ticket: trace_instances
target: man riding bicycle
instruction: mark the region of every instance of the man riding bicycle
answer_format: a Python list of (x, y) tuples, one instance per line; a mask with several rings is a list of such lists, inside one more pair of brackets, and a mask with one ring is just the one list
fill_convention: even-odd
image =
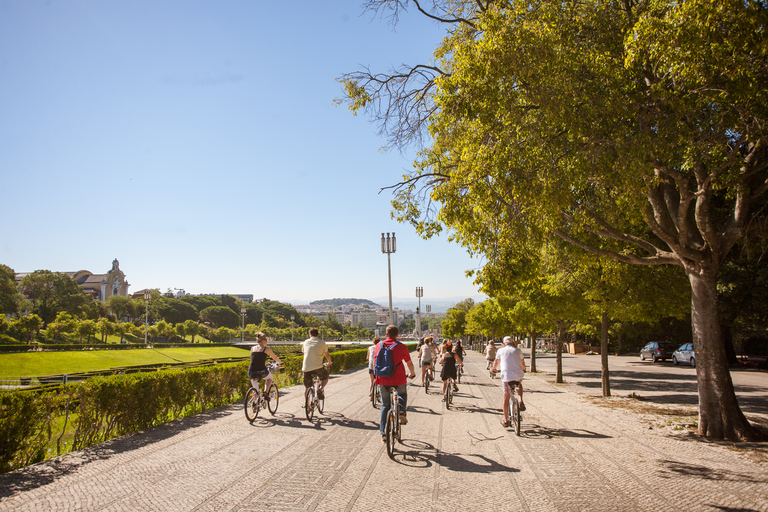
[[(386, 442), (385, 431), (387, 418), (391, 407), (391, 396), (388, 388), (395, 387), (398, 393), (400, 408), (400, 423), (403, 425), (407, 424), (406, 408), (407, 402), (407, 378), (415, 378), (415, 372), (408, 348), (403, 344), (397, 341), (399, 330), (395, 325), (389, 325), (386, 330), (387, 338), (376, 345), (375, 358), (379, 357), (383, 346), (389, 347), (395, 367), (394, 373), (390, 377), (376, 376), (376, 383), (381, 386), (381, 396), (382, 402), (380, 420), (380, 431), (382, 442)], [(403, 362), (407, 364), (409, 373), (406, 379), (405, 366)]]
[(502, 423), (505, 427), (510, 427), (509, 412), (510, 387), (516, 387), (520, 400), (520, 411), (524, 411), (522, 380), (526, 369), (523, 352), (515, 345), (517, 344), (509, 335), (503, 338), (504, 346), (497, 351), (493, 367), (494, 373), (500, 369), (503, 392), (503, 413), (504, 419)]
[(309, 332), (310, 338), (304, 341), (302, 345), (303, 359), (302, 369), (303, 373), (303, 381), (305, 388), (309, 388), (313, 386), (313, 378), (316, 374), (321, 380), (321, 386), (318, 392), (318, 399), (324, 400), (324, 389), (329, 379), (329, 372), (327, 368), (323, 366), (323, 356), (327, 359), (328, 366), (331, 366), (331, 358), (325, 342), (317, 337), (319, 333), (318, 328), (310, 328)]

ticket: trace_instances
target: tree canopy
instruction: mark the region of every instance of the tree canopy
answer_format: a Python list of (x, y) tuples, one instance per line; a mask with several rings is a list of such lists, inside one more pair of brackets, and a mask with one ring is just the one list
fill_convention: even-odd
[[(691, 0), (487, 1), (437, 0), (428, 15), (450, 27), (429, 66), (417, 65), (381, 76), (364, 70), (341, 78), (352, 110), (369, 109), (392, 146), (421, 140), (415, 135), (428, 126), (430, 138), (416, 161), (415, 170), (395, 187), (394, 214), (427, 238), (447, 228), (450, 239), (487, 258), (490, 268), (557, 237), (594, 255), (636, 265), (675, 265), (687, 276), (691, 290), (691, 314), (699, 385), (699, 433), (717, 438), (746, 439), (755, 435), (736, 403), (719, 328), (716, 283), (721, 264), (755, 215), (755, 205), (768, 189), (768, 142), (764, 130), (768, 117), (768, 38), (768, 8), (757, 0)], [(387, 9), (397, 17), (408, 1), (370, 0), (369, 9)], [(481, 271), (477, 279), (482, 284), (489, 276)]]

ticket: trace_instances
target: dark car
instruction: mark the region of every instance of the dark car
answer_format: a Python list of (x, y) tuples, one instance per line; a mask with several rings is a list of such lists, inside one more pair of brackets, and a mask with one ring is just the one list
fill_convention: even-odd
[(695, 367), (695, 355), (694, 351), (693, 344), (689, 343), (680, 346), (672, 355), (672, 361), (676, 366), (681, 362), (685, 362), (689, 363), (693, 367)]
[(641, 360), (644, 360), (649, 357), (654, 363), (659, 360), (663, 361), (670, 358), (674, 350), (674, 345), (669, 342), (650, 342), (643, 347), (640, 352), (640, 356)]

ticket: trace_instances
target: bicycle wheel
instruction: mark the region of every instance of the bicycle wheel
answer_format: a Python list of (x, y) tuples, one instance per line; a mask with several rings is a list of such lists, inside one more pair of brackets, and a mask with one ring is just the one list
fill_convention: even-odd
[(429, 385), (430, 381), (429, 376), (429, 372), (427, 371), (424, 377), (424, 386), (425, 394), (428, 394)]
[(314, 413), (314, 399), (315, 401), (314, 389), (311, 387), (306, 389), (305, 394), (305, 403), (304, 407), (306, 416), (309, 421), (312, 421)]
[(317, 409), (319, 413), (323, 414), (324, 406), (324, 398), (322, 399), (318, 398), (317, 401)]
[(521, 420), (519, 408), (519, 404), (518, 400), (515, 395), (512, 400), (511, 418), (516, 435), (519, 436), (520, 434), (520, 422)]
[(275, 414), (277, 410), (279, 402), (279, 393), (276, 384), (272, 383), (269, 388), (266, 395), (268, 399), (267, 405), (271, 415)]
[(378, 388), (378, 385), (374, 383), (371, 389), (370, 393), (372, 397), (372, 406), (375, 408), (379, 408), (380, 396)]
[(244, 403), (244, 407), (245, 415), (249, 422), (253, 423), (257, 416), (259, 411), (258, 402), (258, 391), (254, 388), (249, 388), (245, 396)]
[(461, 383), (461, 372), (460, 367), (457, 371), (457, 377), (456, 381), (457, 383)]
[(385, 435), (387, 451), (389, 458), (394, 459), (394, 449), (395, 439), (393, 430), (394, 428), (395, 417), (391, 409), (387, 417), (387, 423), (385, 429)]

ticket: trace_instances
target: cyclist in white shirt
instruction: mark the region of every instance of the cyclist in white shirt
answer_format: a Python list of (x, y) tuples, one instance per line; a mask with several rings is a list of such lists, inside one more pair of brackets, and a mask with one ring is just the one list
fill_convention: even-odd
[(526, 370), (523, 353), (516, 345), (518, 344), (509, 336), (504, 337), (504, 346), (497, 351), (496, 357), (493, 367), (493, 372), (501, 371), (501, 377), (503, 392), (503, 413), (504, 417), (503, 424), (506, 428), (510, 425), (509, 418), (509, 401), (510, 385), (516, 387), (520, 400), (520, 410), (524, 411), (522, 379)]

